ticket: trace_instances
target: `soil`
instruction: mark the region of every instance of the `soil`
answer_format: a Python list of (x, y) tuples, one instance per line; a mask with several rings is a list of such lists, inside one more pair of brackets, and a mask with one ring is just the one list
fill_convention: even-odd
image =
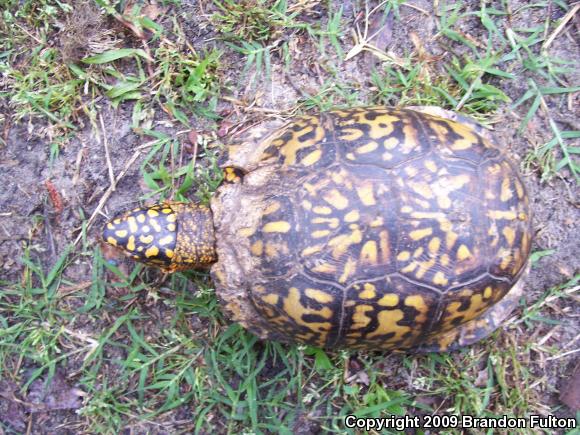
[[(115, 110), (106, 99), (101, 99), (99, 111), (108, 129), (96, 133), (87, 122), (61, 150), (54, 160), (50, 162), (47, 126), (43, 120), (29, 119), (13, 124), (9, 104), (0, 101), (0, 109), (7, 118), (0, 131), (7, 131), (6, 147), (0, 148), (0, 166), (4, 181), (0, 193), (0, 281), (19, 281), (23, 266), (20, 260), (26, 247), (31, 258), (48, 271), (64, 251), (80, 234), (82, 222), (91, 215), (110, 184), (104, 149), (104, 135), (106, 135), (114, 173), (118, 175), (144, 139), (131, 130), (131, 103), (123, 103)], [(565, 170), (549, 182), (541, 182), (537, 169), (532, 167), (523, 171), (532, 202), (535, 233), (533, 251), (554, 250), (534, 265), (526, 284), (526, 305), (531, 305), (550, 288), (567, 281), (580, 272), (580, 189), (572, 175)], [(289, 70), (285, 69), (282, 59), (273, 57), (271, 79), (242, 88), (234, 87), (244, 60), (229, 50), (220, 58), (223, 80), (231, 90), (230, 95), (238, 100), (255, 102), (255, 106), (280, 111), (291, 109), (297, 100), (316, 93), (323, 83), (331, 78), (324, 63), (329, 59), (320, 60), (316, 45), (303, 43), (309, 37), (297, 33), (294, 37), (296, 50)], [(391, 19), (379, 38), (383, 48), (400, 57), (417, 49), (409, 36), (414, 33), (422, 43), (425, 52), (434, 57), (448, 55), (450, 49), (460, 52), (466, 48), (446, 40), (447, 47), (433, 37), (437, 32), (432, 1), (413, 1), (415, 8), (400, 6), (398, 20)], [(524, 104), (513, 111), (506, 103), (495, 118), (494, 130), (514, 160), (520, 164), (531, 149), (552, 139), (548, 120), (539, 110), (522, 135), (516, 133), (528, 106)], [(138, 159), (128, 170), (87, 233), (87, 245), (98, 243), (99, 229), (107, 217), (117, 210), (133, 207), (145, 189), (141, 184)], [(372, 54), (364, 54), (340, 65), (340, 79), (359, 91), (360, 104), (370, 103), (374, 91), (369, 72), (380, 65)], [(204, 19), (211, 9), (200, 10), (199, 6), (183, 5), (182, 24), (192, 45), (197, 48), (208, 47), (205, 41), (217, 36)], [(556, 386), (572, 374), (576, 359), (573, 355), (548, 362), (540, 369), (553, 389), (540, 392), (544, 405), (553, 406), (559, 402)], [(561, 99), (547, 97), (552, 116), (561, 128), (570, 130), (578, 121), (579, 95), (575, 94), (564, 104)], [(550, 336), (545, 345), (568, 350), (574, 349), (569, 343), (577, 337), (579, 326), (577, 320), (578, 304), (569, 308), (576, 311), (576, 317), (561, 316), (562, 326)], [(76, 246), (73, 264), (65, 270), (65, 275), (72, 283), (90, 280), (92, 259), (82, 247), (82, 239)], [(578, 28), (570, 27), (570, 31), (555, 39), (550, 49), (552, 56), (570, 59), (580, 59), (580, 50), (577, 42)], [(530, 8), (512, 18), (512, 27), (543, 23), (545, 19), (544, 11)], [(525, 80), (501, 80), (501, 89), (515, 102), (527, 90)], [(473, 18), (462, 21), (462, 30), (477, 40), (485, 40), (487, 33), (478, 20)], [(351, 27), (358, 12), (355, 2), (343, 2), (344, 25)], [(240, 113), (236, 108), (229, 124), (245, 123), (265, 115), (254, 112)], [(58, 423), (71, 417), (70, 411), (54, 411), (45, 428), (57, 427)], [(538, 324), (537, 336), (541, 339), (548, 331), (550, 326)], [(348, 33), (341, 41), (346, 50), (353, 45)], [(479, 9), (479, 1), (467, 1), (465, 7)], [(220, 108), (232, 110), (231, 102), (222, 99)], [(510, 1), (513, 11), (526, 1)], [(577, 74), (566, 78), (572, 84), (580, 82)], [(316, 7), (306, 19), (317, 20)], [(562, 16), (561, 9), (552, 10), (555, 19)], [(561, 410), (563, 416), (574, 416), (568, 408)], [(300, 433), (311, 433), (309, 428)]]

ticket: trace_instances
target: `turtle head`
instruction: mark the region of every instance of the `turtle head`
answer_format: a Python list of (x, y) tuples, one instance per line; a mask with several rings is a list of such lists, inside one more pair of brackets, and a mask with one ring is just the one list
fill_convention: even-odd
[(189, 269), (206, 268), (216, 261), (215, 240), (212, 213), (208, 207), (197, 204), (178, 202), (166, 202), (143, 208), (138, 208), (120, 215), (110, 220), (103, 229), (103, 238), (105, 242), (119, 249), (135, 260), (151, 266), (155, 266), (169, 272)]

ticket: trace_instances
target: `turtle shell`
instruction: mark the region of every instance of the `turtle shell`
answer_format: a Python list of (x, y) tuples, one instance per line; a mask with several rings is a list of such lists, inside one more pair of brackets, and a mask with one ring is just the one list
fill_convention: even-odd
[[(276, 129), (268, 129), (229, 149), (225, 183), (220, 187), (211, 205), (216, 233), (218, 261), (212, 268), (217, 293), (230, 317), (263, 338), (299, 342), (324, 347), (444, 350), (480, 339), (505, 316), (506, 304), (499, 304), (524, 273), (531, 246), (531, 223), (529, 205), (524, 183), (503, 151), (471, 125), (415, 110), (382, 108), (357, 108), (299, 117)], [(469, 326), (470, 336), (454, 333)], [(493, 313), (493, 307), (502, 307), (502, 313)]]

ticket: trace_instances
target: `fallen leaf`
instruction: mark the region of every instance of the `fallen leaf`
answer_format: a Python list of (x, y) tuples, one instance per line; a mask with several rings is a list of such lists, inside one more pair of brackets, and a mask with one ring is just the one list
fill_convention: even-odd
[(355, 357), (351, 357), (348, 361), (347, 368), (345, 375), (345, 382), (349, 384), (357, 383), (369, 386), (370, 382), (369, 375), (364, 369), (364, 365), (359, 362)]
[(25, 409), (21, 402), (16, 395), (18, 387), (15, 383), (9, 380), (2, 380), (0, 383), (0, 421), (4, 422), (11, 427), (17, 430), (23, 430), (26, 426), (27, 418)]
[(375, 35), (372, 41), (373, 45), (381, 50), (386, 50), (392, 41), (394, 17), (392, 13), (386, 14), (377, 13), (372, 15), (369, 24), (369, 35)]
[(40, 378), (32, 382), (26, 396), (22, 397), (19, 392), (20, 388), (17, 384), (9, 380), (0, 381), (0, 421), (5, 422), (15, 429), (20, 430), (25, 428), (29, 419), (28, 414), (33, 413), (43, 413), (51, 411), (64, 410), (75, 410), (82, 407), (82, 397), (86, 394), (79, 389), (70, 385), (64, 374), (61, 370), (57, 370), (47, 386), (46, 379)]
[(162, 8), (155, 4), (149, 4), (142, 8), (141, 12), (145, 16), (153, 21), (155, 21), (159, 16), (165, 12), (165, 8)]
[(489, 379), (488, 373), (488, 369), (484, 369), (480, 371), (479, 372), (476, 379), (474, 383), (474, 386), (478, 387), (482, 387), (486, 386)]
[(45, 186), (48, 192), (50, 200), (52, 204), (54, 212), (58, 215), (62, 214), (63, 208), (63, 201), (62, 197), (54, 185), (50, 180), (45, 180)]
[(123, 10), (123, 15), (130, 15), (133, 8), (135, 4), (135, 0), (128, 0)]
[(193, 145), (197, 145), (198, 135), (197, 131), (192, 129), (192, 130), (189, 131), (187, 137), (188, 137), (188, 141)]
[(72, 410), (82, 408), (82, 399), (84, 392), (70, 385), (64, 374), (61, 370), (57, 370), (52, 378), (46, 386), (45, 379), (36, 379), (30, 386), (27, 398), (27, 407), (32, 411), (41, 411), (39, 412), (58, 410)]
[(222, 121), (220, 124), (220, 126), (217, 132), (217, 136), (219, 137), (223, 137), (227, 135), (232, 126), (232, 123), (228, 121)]
[(294, 420), (292, 429), (292, 433), (296, 435), (308, 435), (320, 433), (321, 431), (320, 423), (316, 419), (311, 417), (310, 415), (303, 412), (298, 412)]

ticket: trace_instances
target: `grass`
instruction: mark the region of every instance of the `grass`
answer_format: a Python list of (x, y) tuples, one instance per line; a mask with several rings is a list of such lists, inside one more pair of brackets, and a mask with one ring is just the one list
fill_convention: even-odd
[(288, 33), (295, 37), (297, 33), (307, 30), (311, 32), (316, 31), (310, 24), (300, 19), (301, 15), (309, 12), (310, 8), (319, 2), (305, 2), (289, 5), (288, 0), (245, 0), (240, 2), (229, 0), (213, 0), (216, 10), (210, 17), (210, 21), (213, 25), (220, 38), (224, 40), (229, 48), (246, 59), (243, 74), (254, 72), (249, 84), (256, 84), (260, 77), (270, 81), (272, 56), (284, 57), (284, 53), (288, 53)]
[[(429, 397), (444, 397), (439, 412), (480, 416), (502, 413), (518, 416), (537, 411), (535, 392), (527, 387), (535, 379), (521, 360), (528, 358), (530, 344), (525, 344), (525, 334), (504, 334), (502, 340), (518, 339), (518, 345), (509, 342), (499, 346), (491, 339), (478, 349), (471, 348), (451, 355), (404, 356), (328, 354), (319, 349), (262, 342), (236, 325), (228, 325), (222, 319), (211, 288), (204, 275), (183, 276), (175, 275), (158, 288), (151, 288), (139, 265), (128, 276), (96, 255), (92, 269), (97, 277), (108, 275), (109, 298), (93, 287), (90, 292), (63, 296), (63, 289), (75, 285), (60, 275), (70, 259), (64, 254), (47, 274), (30, 260), (25, 260), (24, 279), (21, 285), (8, 285), (0, 300), (0, 312), (5, 323), (0, 348), (4, 371), (18, 376), (20, 364), (37, 367), (28, 377), (22, 391), (37, 378), (49, 379), (58, 366), (68, 367), (80, 376), (78, 381), (86, 391), (88, 399), (79, 414), (94, 433), (116, 431), (128, 424), (156, 426), (167, 413), (188, 403), (195, 404), (196, 411), (180, 429), (205, 432), (209, 420), (218, 431), (237, 432), (245, 430), (292, 432), (301, 414), (329, 430), (341, 430), (342, 420), (348, 414), (371, 417), (436, 411), (428, 402)], [(572, 297), (565, 292), (577, 284), (578, 278), (551, 290), (534, 305), (524, 311), (523, 323), (533, 322), (526, 330), (534, 330), (534, 322), (544, 321), (535, 315), (547, 299)], [(347, 363), (353, 364), (352, 357), (359, 360), (355, 374), (365, 373), (368, 378), (362, 385), (346, 379)], [(161, 311), (156, 314), (147, 310), (156, 301)], [(395, 374), (397, 388), (386, 388)], [(105, 320), (94, 317), (98, 313), (106, 313)], [(149, 325), (155, 318), (159, 324), (154, 329)], [(75, 305), (79, 308), (71, 313), (70, 305)], [(118, 297), (110, 299), (111, 291)]]
[[(440, 2), (435, 15), (437, 34), (433, 41), (424, 41), (419, 33), (394, 51), (375, 45), (377, 39), (362, 29), (386, 11), (394, 15), (393, 27), (400, 30), (404, 14), (413, 11), (423, 20), (422, 12), (403, 1), (374, 2), (371, 7), (351, 10), (339, 2), (229, 1), (205, 2), (208, 9), (185, 16), (188, 7), (176, 1), (158, 2), (163, 14), (137, 6), (126, 10), (123, 2), (99, 0), (75, 5), (52, 0), (24, 1), (0, 0), (4, 19), (0, 25), (0, 92), (9, 110), (1, 110), (0, 123), (29, 123), (42, 138), (54, 165), (85, 129), (103, 136), (99, 115), (105, 110), (118, 110), (134, 135), (148, 143), (137, 170), (145, 191), (139, 201), (163, 198), (190, 199), (193, 195), (206, 204), (222, 180), (218, 164), (221, 148), (216, 133), (228, 120), (222, 96), (237, 95), (250, 106), (234, 108), (252, 115), (252, 107), (267, 112), (268, 104), (261, 104), (279, 73), (294, 83), (278, 83), (301, 92), (284, 109), (301, 112), (362, 104), (435, 105), (462, 112), (490, 125), (506, 112), (520, 118), (518, 136), (530, 138), (523, 164), (544, 182), (578, 182), (578, 130), (562, 121), (562, 115), (572, 116), (568, 106), (580, 89), (568, 79), (573, 63), (555, 48), (564, 31), (544, 12), (548, 8), (563, 20), (571, 10), (561, 1), (540, 1), (519, 7), (507, 0), (473, 9), (460, 2)], [(549, 338), (556, 326), (568, 325), (578, 286), (578, 275), (521, 302), (520, 318), (479, 345), (450, 354), (406, 355), (323, 350), (306, 346), (264, 342), (223, 318), (207, 272), (193, 272), (165, 276), (142, 266), (117, 262), (94, 242), (94, 230), (86, 227), (91, 204), (81, 211), (82, 241), (50, 256), (42, 238), (51, 218), (37, 214), (16, 273), (0, 282), (0, 378), (16, 382), (18, 397), (26, 398), (35, 380), (49, 385), (61, 370), (85, 393), (77, 415), (52, 412), (53, 426), (74, 419), (76, 430), (97, 433), (170, 431), (192, 433), (292, 433), (317, 429), (344, 433), (344, 417), (349, 414), (365, 417), (432, 414), (488, 416), (565, 412), (552, 401), (556, 373), (563, 373), (568, 351)], [(557, 254), (557, 250), (536, 251), (532, 260)], [(303, 71), (308, 71), (317, 79), (302, 84)], [(1, 429), (11, 434), (10, 422), (0, 422)], [(536, 125), (545, 128), (532, 138), (530, 131)], [(317, 69), (310, 71), (309, 56), (314, 56)], [(187, 137), (192, 128), (196, 133), (192, 144)], [(105, 162), (96, 172), (107, 174)], [(203, 37), (191, 37), (200, 28)]]
[[(14, 1), (6, 0), (3, 27), (7, 36), (1, 40), (0, 72), (6, 77), (3, 94), (9, 99), (14, 121), (40, 119), (47, 125), (43, 132), (51, 140), (51, 156), (56, 157), (59, 151), (82, 125), (79, 118), (84, 115), (95, 121), (97, 109), (94, 104), (104, 96), (116, 107), (125, 102), (133, 101), (132, 127), (138, 134), (149, 128), (155, 111), (162, 110), (170, 115), (171, 119), (189, 128), (191, 117), (195, 115), (215, 119), (217, 98), (221, 89), (219, 85), (219, 52), (215, 50), (196, 52), (187, 42), (178, 23), (168, 31), (142, 15), (138, 9), (121, 13), (107, 2), (81, 2), (74, 8), (65, 3), (46, 0), (39, 2), (28, 1), (19, 9)], [(131, 32), (127, 43), (135, 48), (121, 47), (122, 41), (112, 36), (112, 30), (105, 27), (105, 18), (95, 19), (99, 14), (98, 4), (102, 6), (108, 20), (115, 20)], [(147, 31), (154, 34), (150, 41), (144, 42), (138, 47)], [(53, 34), (59, 38), (58, 48), (48, 40)], [(61, 15), (67, 16), (63, 29), (57, 30), (64, 25), (56, 19)], [(18, 19), (26, 16), (26, 21)]]

